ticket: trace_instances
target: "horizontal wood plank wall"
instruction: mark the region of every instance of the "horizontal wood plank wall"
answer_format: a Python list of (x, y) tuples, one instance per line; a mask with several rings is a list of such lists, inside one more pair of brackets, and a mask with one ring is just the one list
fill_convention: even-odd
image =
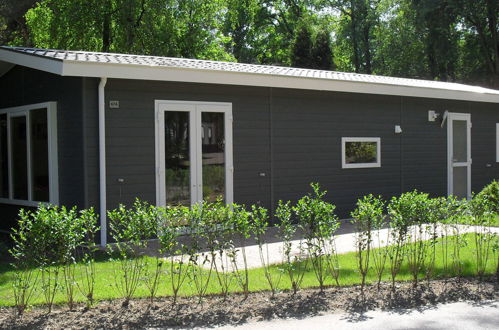
[[(309, 186), (309, 182), (319, 182), (328, 192), (328, 199), (336, 204), (339, 215), (346, 218), (358, 198), (369, 193), (378, 194), (389, 197), (400, 192), (400, 137), (394, 133), (394, 125), (399, 124), (400, 112), (400, 102), (398, 97), (388, 97), (342, 93), (279, 90), (274, 90), (274, 169), (275, 199), (295, 200), (311, 190)], [(341, 169), (341, 137), (381, 137), (381, 168)]]
[(0, 78), (0, 88), (1, 92), (0, 103), (0, 108), (10, 107), (52, 101), (57, 101), (58, 145), (59, 173), (59, 200), (62, 205), (84, 207), (83, 144), (82, 107), (82, 78), (72, 77), (64, 77), (24, 67), (16, 66)]
[[(473, 125), (472, 134), (472, 190), (477, 191), (494, 178), (499, 178), (499, 167), (495, 161), (495, 123), (499, 121), (498, 105), (447, 100), (283, 89), (274, 89), (215, 85), (109, 79), (106, 88), (107, 169), (108, 201), (109, 209), (121, 203), (130, 204), (136, 197), (155, 203), (154, 100), (185, 100), (215, 102), (232, 102), (234, 122), (234, 197), (236, 202), (247, 204), (259, 203), (273, 209), (279, 199), (295, 201), (309, 191), (309, 182), (319, 182), (328, 192), (328, 199), (336, 204), (340, 216), (347, 217), (358, 198), (369, 193), (380, 194), (386, 198), (415, 189), (427, 192), (434, 196), (447, 194), (447, 130), (437, 122), (428, 122), (428, 110), (471, 113)], [(96, 205), (98, 201), (97, 79), (86, 79), (84, 90), (86, 94), (85, 125), (87, 205)], [(341, 137), (381, 137), (381, 168), (341, 169)], [(108, 109), (109, 100), (119, 100), (120, 109)], [(395, 134), (395, 125), (401, 125), (403, 134)], [(119, 177), (126, 181), (122, 184), (118, 182)]]
[[(121, 80), (109, 79), (106, 88), (106, 114), (107, 170), (108, 208), (114, 208), (120, 203), (130, 204), (137, 197), (155, 204), (155, 163), (154, 100), (183, 100), (217, 102), (233, 102), (233, 123), (234, 177), (234, 200), (246, 204), (259, 203), (266, 207), (270, 207), (270, 168), (268, 104), (268, 89), (231, 86), (199, 85), (194, 84)], [(119, 100), (120, 109), (108, 109), (109, 100)], [(88, 166), (94, 167), (99, 165), (92, 159)], [(88, 173), (95, 173), (95, 168), (89, 168)], [(117, 179), (124, 179), (124, 183), (119, 183)], [(267, 173), (260, 177), (259, 173)]]

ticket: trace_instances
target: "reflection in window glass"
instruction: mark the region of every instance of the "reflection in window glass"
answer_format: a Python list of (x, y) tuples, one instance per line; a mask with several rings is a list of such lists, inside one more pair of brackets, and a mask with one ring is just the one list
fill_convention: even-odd
[(165, 111), (165, 173), (166, 203), (169, 205), (190, 205), (190, 152), (189, 143), (190, 139), (189, 134), (189, 113), (178, 111)]
[(33, 201), (42, 201), (49, 202), (49, 172), (48, 149), (47, 120), (47, 109), (39, 109), (37, 110), (31, 111), (30, 119), (31, 129), (31, 169), (33, 186), (32, 184)]
[(19, 117), (12, 117), (10, 121), (11, 127), (11, 140), (12, 152), (11, 151), (12, 162), (13, 195), (13, 199), (27, 200), (28, 198), (27, 166), (27, 149), (26, 126), (26, 116), (21, 116)]
[(371, 163), (377, 163), (377, 142), (345, 142), (345, 163), (348, 164)]
[(3, 113), (0, 117), (0, 197), (4, 198), (8, 198), (9, 190), (9, 184), (8, 179), (9, 175), (8, 170), (8, 154), (7, 131), (7, 115)]
[(202, 165), (203, 187), (203, 200), (210, 202), (214, 202), (218, 199), (225, 200), (225, 144), (224, 117), (224, 113), (206, 112), (202, 112), (202, 138)]

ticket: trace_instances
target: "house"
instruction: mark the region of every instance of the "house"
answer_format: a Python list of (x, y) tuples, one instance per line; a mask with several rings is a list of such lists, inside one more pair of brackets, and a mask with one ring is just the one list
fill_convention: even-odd
[(259, 203), (273, 211), (278, 200), (295, 200), (310, 191), (309, 182), (319, 182), (328, 192), (327, 197), (336, 204), (339, 216), (347, 216), (359, 197), (371, 193), (388, 197), (415, 189), (427, 192), (433, 196), (452, 194), (465, 198), (499, 176), (499, 91), (461, 84), (283, 67), (161, 57), (8, 47), (0, 48), (0, 214), (15, 213), (19, 207), (35, 206), (40, 202), (82, 207), (96, 206), (101, 215), (101, 243), (106, 244), (106, 211), (121, 203), (130, 204), (136, 197), (158, 205), (194, 203), (203, 199), (251, 204)]

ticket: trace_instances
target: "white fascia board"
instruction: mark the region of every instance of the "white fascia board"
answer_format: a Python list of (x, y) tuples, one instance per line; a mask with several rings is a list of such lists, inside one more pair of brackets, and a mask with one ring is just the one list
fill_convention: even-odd
[(499, 103), (499, 94), (483, 93), (455, 90), (395, 85), (389, 84), (360, 82), (303, 77), (285, 76), (223, 71), (213, 71), (184, 68), (161, 67), (157, 66), (131, 65), (104, 63), (70, 61), (64, 60), (64, 65), (62, 75), (67, 76), (106, 77), (110, 78), (184, 82), (218, 84), (283, 88), (345, 92), (418, 97)]
[(63, 69), (63, 61), (61, 60), (46, 58), (40, 56), (25, 54), (18, 52), (13, 51), (0, 48), (0, 60), (6, 62), (27, 67), (60, 75), (62, 75)]

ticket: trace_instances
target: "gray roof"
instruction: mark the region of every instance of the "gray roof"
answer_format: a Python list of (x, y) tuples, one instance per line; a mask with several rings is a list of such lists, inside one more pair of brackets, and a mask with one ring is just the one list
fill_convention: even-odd
[[(52, 60), (61, 61), (65, 63), (71, 62), (86, 63), (111, 64), (126, 66), (134, 66), (162, 68), (189, 69), (208, 72), (229, 72), (263, 76), (305, 78), (330, 81), (357, 82), (362, 83), (435, 89), (440, 90), (456, 91), (497, 95), (499, 96), (499, 90), (488, 89), (476, 86), (436, 81), (412, 79), (331, 71), (318, 70), (266, 65), (247, 64), (241, 63), (191, 59), (138, 55), (76, 51), (13, 47), (1, 46), (2, 49)], [(0, 53), (0, 61), (3, 58)]]

